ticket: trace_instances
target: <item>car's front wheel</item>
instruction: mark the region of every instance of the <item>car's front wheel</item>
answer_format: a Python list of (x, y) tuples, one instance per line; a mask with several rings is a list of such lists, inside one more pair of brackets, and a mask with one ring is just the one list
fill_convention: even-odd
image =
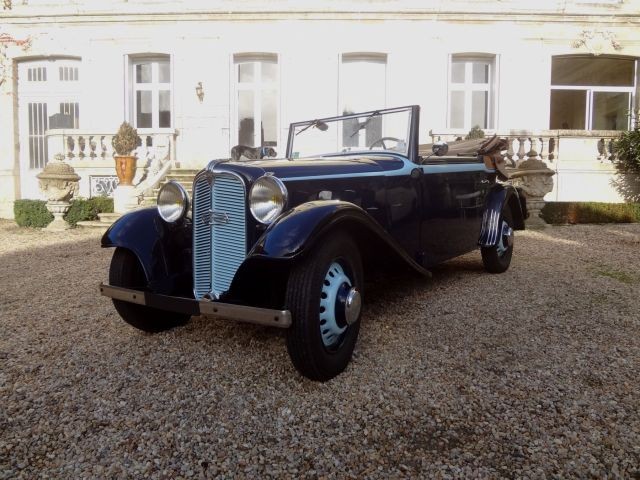
[[(113, 303), (117, 311), (126, 322), (136, 328), (148, 332), (160, 332), (184, 324), (189, 320), (190, 316), (156, 309), (145, 306), (114, 299)], [(129, 250), (117, 247), (112, 258), (109, 274), (109, 283), (114, 286), (143, 291), (148, 290), (145, 273), (137, 257)]]
[(505, 207), (502, 212), (499, 220), (498, 229), (498, 238), (495, 246), (481, 248), (481, 252), (484, 268), (491, 273), (501, 273), (505, 271), (509, 268), (512, 256), (514, 244), (514, 235), (512, 215), (509, 207)]
[(313, 380), (324, 381), (331, 379), (343, 371), (350, 361), (359, 331), (363, 279), (361, 258), (357, 247), (352, 238), (345, 234), (341, 233), (327, 238), (318, 249), (293, 268), (288, 281), (286, 296), (287, 307), (292, 313), (293, 323), (287, 333), (287, 348), (293, 364), (305, 376)]

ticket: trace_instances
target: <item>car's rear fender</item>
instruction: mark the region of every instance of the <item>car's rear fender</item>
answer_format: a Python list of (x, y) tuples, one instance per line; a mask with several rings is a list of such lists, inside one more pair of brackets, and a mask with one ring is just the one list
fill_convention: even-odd
[(192, 261), (191, 257), (192, 241), (192, 231), (189, 221), (184, 221), (176, 225), (171, 225), (162, 220), (159, 215), (156, 206), (133, 211), (124, 215), (111, 225), (102, 238), (101, 247), (118, 247), (130, 250), (138, 259), (145, 273), (150, 290), (159, 294), (192, 296)]
[(514, 187), (510, 185), (499, 184), (494, 186), (488, 195), (486, 202), (478, 244), (483, 247), (488, 247), (496, 245), (498, 240), (499, 219), (503, 209), (510, 208), (513, 223), (514, 230), (525, 230), (525, 224), (524, 220), (527, 216), (525, 201)]

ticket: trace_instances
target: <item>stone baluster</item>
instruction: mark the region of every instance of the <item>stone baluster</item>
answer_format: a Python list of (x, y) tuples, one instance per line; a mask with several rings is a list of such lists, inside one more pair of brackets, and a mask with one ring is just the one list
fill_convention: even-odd
[(605, 140), (606, 139), (603, 138), (599, 139), (596, 145), (597, 147), (597, 153), (598, 151), (597, 159), (602, 162), (606, 159), (606, 147)]
[(513, 145), (514, 139), (509, 137), (507, 137), (507, 145), (508, 145), (506, 154), (506, 158), (508, 159), (511, 166), (515, 166), (514, 153)]
[(537, 139), (534, 137), (530, 137), (529, 140), (530, 144), (530, 148), (526, 155), (527, 155), (527, 159), (533, 159), (538, 158), (537, 143)]
[(66, 150), (65, 154), (66, 158), (74, 160), (78, 158), (78, 140), (76, 135), (67, 134), (65, 138), (65, 144)]
[(78, 152), (78, 158), (80, 159), (84, 159), (87, 155), (88, 148), (87, 144), (87, 140), (83, 135), (79, 135), (77, 138)]
[(548, 157), (550, 161), (557, 161), (558, 157), (558, 139), (555, 137), (550, 137), (549, 140), (549, 157)]
[(525, 160), (525, 138), (518, 137), (517, 140), (519, 142), (519, 146), (518, 148), (516, 164), (517, 164)]
[(112, 142), (113, 135), (102, 135), (100, 142), (100, 157), (105, 160), (109, 160), (113, 158), (114, 153), (113, 149)]
[(95, 142), (99, 141), (99, 136), (94, 135), (90, 135), (89, 137), (88, 135), (88, 155), (92, 160), (96, 158), (97, 158), (98, 155), (96, 151), (97, 149), (97, 143)]
[(615, 147), (616, 138), (611, 138), (613, 139), (609, 139), (608, 146), (608, 158), (611, 162), (616, 160), (616, 156)]
[(540, 157), (542, 161), (547, 162), (549, 158), (549, 149), (548, 151), (549, 143), (549, 139), (545, 137), (542, 137), (539, 139), (540, 143)]

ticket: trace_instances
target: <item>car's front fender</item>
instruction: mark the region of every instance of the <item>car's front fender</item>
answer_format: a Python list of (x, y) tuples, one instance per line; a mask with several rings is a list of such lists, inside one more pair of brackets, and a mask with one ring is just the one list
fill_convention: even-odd
[(101, 247), (119, 247), (127, 249), (134, 253), (140, 262), (147, 278), (149, 288), (155, 293), (169, 295), (192, 295), (192, 263), (191, 259), (192, 239), (192, 231), (189, 221), (184, 221), (176, 225), (170, 225), (159, 216), (156, 206), (133, 211), (124, 215), (111, 225), (102, 238)]
[(331, 200), (309, 202), (296, 206), (267, 228), (265, 232), (250, 251), (248, 257), (258, 259), (283, 260), (297, 259), (313, 249), (326, 233), (335, 228), (343, 228), (353, 233), (357, 240), (367, 238), (381, 241), (414, 268), (422, 273), (427, 273), (384, 229), (381, 225), (372, 218), (360, 207), (350, 202)]

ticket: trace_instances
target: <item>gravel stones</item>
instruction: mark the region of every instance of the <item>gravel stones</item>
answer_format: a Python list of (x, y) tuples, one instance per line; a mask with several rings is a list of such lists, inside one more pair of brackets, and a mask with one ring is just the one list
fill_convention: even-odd
[(640, 229), (640, 225), (558, 227), (540, 231), (518, 232), (511, 270), (501, 275), (484, 274), (478, 251), (435, 268), (432, 281), (413, 277), (381, 278), (367, 285), (363, 323), (353, 362), (343, 374), (326, 384), (313, 383), (299, 376), (289, 362), (281, 331), (196, 317), (187, 326), (156, 335), (139, 333), (120, 320), (109, 300), (98, 295), (97, 284), (106, 279), (112, 250), (100, 249), (98, 233), (79, 230), (51, 234), (17, 227), (0, 220), (0, 478), (405, 478), (410, 477), (481, 478), (627, 478), (640, 476)]

